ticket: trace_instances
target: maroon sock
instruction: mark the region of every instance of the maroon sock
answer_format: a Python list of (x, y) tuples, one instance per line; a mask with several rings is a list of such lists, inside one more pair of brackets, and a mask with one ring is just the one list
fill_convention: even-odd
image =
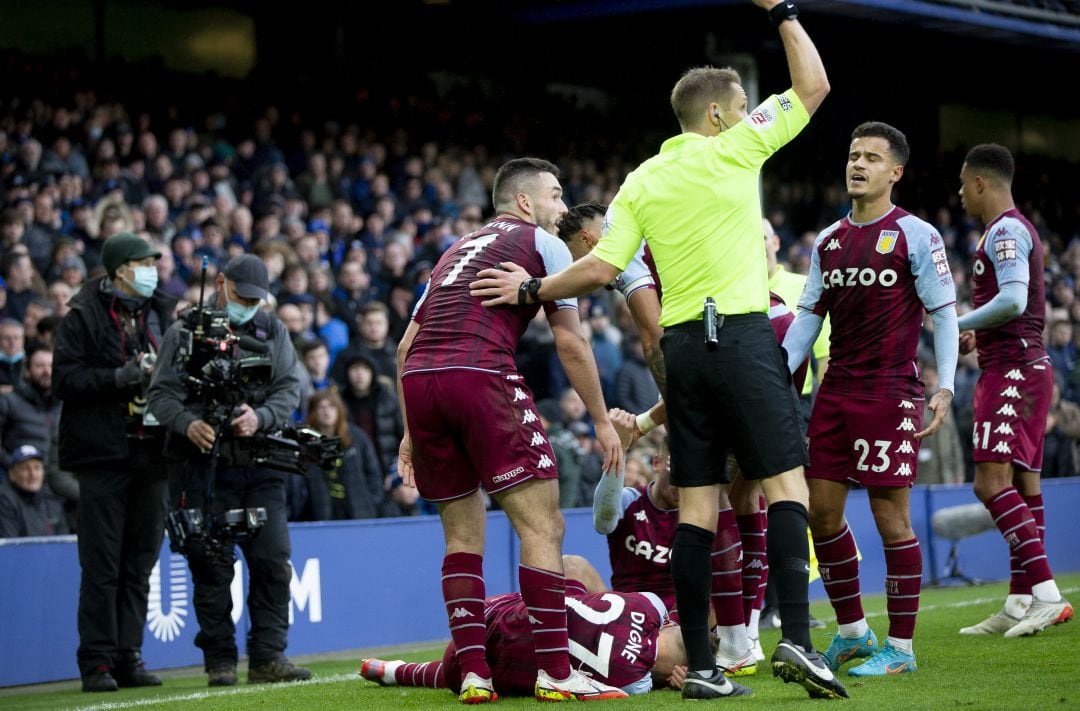
[(899, 639), (912, 639), (919, 607), (919, 598), (921, 586), (922, 566), (921, 548), (917, 539), (913, 538), (909, 540), (885, 545), (887, 607), (889, 619), (889, 636)]
[(420, 663), (406, 663), (397, 668), (394, 673), (395, 680), (399, 686), (420, 687), (438, 689), (447, 688), (443, 660)]
[(1031, 586), (1052, 579), (1052, 575), (1044, 548), (1038, 534), (1036, 523), (1028, 506), (1014, 487), (1008, 487), (987, 501), (985, 505), (1011, 551), (1015, 555)]
[(820, 574), (839, 624), (853, 623), (864, 618), (860, 594), (858, 554), (853, 536), (846, 522), (840, 530), (834, 534), (823, 537), (821, 541), (815, 539), (814, 544)]
[(569, 648), (565, 602), (565, 579), (561, 574), (519, 564), (519, 582), (521, 593), (529, 614), (537, 666), (555, 680), (562, 680), (570, 677)]
[(765, 525), (767, 514), (763, 516), (761, 511), (756, 513), (736, 516), (743, 550), (742, 583), (743, 617), (748, 621), (753, 610), (761, 607), (754, 607), (763, 598), (768, 568), (765, 542), (766, 538)]
[(1041, 493), (1029, 497), (1027, 496), (1022, 497), (1029, 509), (1035, 522), (1040, 540), (1045, 548), (1045, 521), (1044, 502)]
[(743, 558), (741, 541), (735, 515), (731, 508), (720, 510), (718, 517), (717, 531), (711, 556), (711, 566), (712, 576), (710, 601), (716, 616), (716, 625), (727, 627), (744, 624), (742, 600), (742, 587)]
[(486, 660), (485, 642), (486, 630), (484, 606), (485, 588), (482, 567), (482, 556), (469, 553), (452, 553), (444, 558), (442, 570), (442, 590), (449, 622), (449, 626), (462, 676), (474, 672), (484, 678), (491, 678), (491, 672)]

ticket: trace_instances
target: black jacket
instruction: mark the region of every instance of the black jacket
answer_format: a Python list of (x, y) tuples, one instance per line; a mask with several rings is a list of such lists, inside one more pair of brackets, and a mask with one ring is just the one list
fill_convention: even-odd
[(46, 484), (38, 493), (31, 494), (17, 489), (9, 480), (0, 481), (0, 538), (59, 535), (69, 533), (62, 502), (50, 492)]
[(20, 446), (28, 444), (32, 445), (45, 455), (47, 463), (54, 431), (57, 426), (61, 411), (61, 402), (50, 395), (43, 395), (23, 377), (15, 386), (14, 392), (0, 396), (0, 440), (3, 446), (3, 452), (0, 456), (0, 460), (6, 468), (9, 454)]
[(163, 333), (171, 322), (174, 300), (157, 292), (136, 315), (139, 333), (136, 339), (121, 337), (122, 327), (116, 318), (126, 314), (115, 298), (111, 282), (103, 278), (87, 282), (71, 302), (71, 310), (60, 323), (55, 339), (53, 377), (54, 394), (64, 402), (60, 423), (60, 467), (75, 471), (128, 461), (128, 433), (141, 423), (141, 417), (129, 415), (129, 404), (139, 393), (137, 388), (120, 389), (115, 382), (114, 371), (140, 352), (146, 352), (152, 343), (155, 349), (161, 345)]
[(404, 425), (398, 400), (391, 387), (384, 378), (377, 377), (373, 380), (370, 392), (365, 397), (357, 397), (348, 386), (342, 394), (342, 398), (353, 422), (360, 429), (367, 429), (362, 425), (366, 420), (373, 425), (374, 432), (371, 438), (375, 446), (384, 473), (388, 473), (396, 463), (400, 444), (404, 434)]
[(372, 443), (365, 433), (350, 425), (351, 445), (344, 450), (340, 465), (334, 470), (322, 470), (316, 466), (311, 468), (306, 477), (290, 477), (290, 520), (310, 520), (317, 521), (374, 518), (386, 515), (384, 477)]

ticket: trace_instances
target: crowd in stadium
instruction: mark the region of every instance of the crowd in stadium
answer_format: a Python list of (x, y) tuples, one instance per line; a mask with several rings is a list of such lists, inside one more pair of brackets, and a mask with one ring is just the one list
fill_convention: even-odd
[[(202, 260), (208, 261), (208, 284), (231, 255), (256, 253), (268, 267), (275, 311), (288, 328), (305, 371), (303, 403), (294, 417), (353, 444), (348, 465), (349, 507), (329, 506), (327, 492), (340, 484), (315, 476), (290, 482), (290, 517), (294, 520), (396, 516), (435, 511), (396, 475), (396, 458), (403, 427), (395, 389), (396, 347), (432, 268), (444, 250), (491, 216), (490, 184), (510, 142), (526, 140), (509, 128), (492, 145), (447, 142), (447, 125), (481, 118), (451, 115), (429, 129), (417, 117), (421, 109), (400, 106), (400, 129), (349, 121), (306, 120), (299, 106), (267, 106), (242, 127), (226, 120), (213, 100), (185, 102), (183, 113), (103, 98), (89, 84), (58, 83), (65, 89), (45, 91), (45, 79), (73, 71), (66, 63), (33, 62), (7, 53), (0, 111), (0, 431), (5, 470), (43, 464), (46, 482), (39, 492), (23, 492), (67, 510), (48, 524), (56, 534), (72, 529), (79, 482), (55, 462), (59, 403), (51, 393), (52, 337), (73, 296), (87, 280), (102, 273), (101, 245), (108, 236), (127, 230), (146, 237), (164, 256), (158, 263), (160, 289), (188, 305), (198, 302)], [(1064, 213), (1067, 163), (1022, 153), (1018, 158), (1018, 206), (1034, 223), (1047, 246), (1047, 341), (1058, 387), (1048, 424), (1045, 477), (1077, 475), (1079, 427), (1080, 251), (1075, 215)], [(557, 362), (550, 329), (538, 318), (526, 333), (518, 364), (536, 397), (564, 478), (562, 506), (589, 506), (602, 461), (584, 408)], [(813, 236), (849, 210), (838, 165), (799, 176), (790, 169), (763, 172), (766, 213), (782, 240), (781, 259), (791, 271), (806, 273)], [(606, 290), (580, 302), (608, 405), (636, 413), (647, 409), (658, 397), (623, 299)], [(956, 192), (961, 153), (912, 168), (898, 189), (898, 202), (939, 229), (947, 246), (962, 313), (970, 307), (970, 258), (982, 228), (960, 211)], [(973, 354), (960, 359), (951, 424), (926, 443), (919, 482), (970, 482), (971, 399), (977, 370)], [(556, 141), (545, 156), (561, 166), (567, 204), (610, 201), (635, 156), (601, 158)], [(628, 459), (631, 476), (650, 477), (649, 439)], [(926, 337), (921, 355), (932, 381), (932, 338)], [(23, 445), (34, 445), (41, 458), (20, 456)]]

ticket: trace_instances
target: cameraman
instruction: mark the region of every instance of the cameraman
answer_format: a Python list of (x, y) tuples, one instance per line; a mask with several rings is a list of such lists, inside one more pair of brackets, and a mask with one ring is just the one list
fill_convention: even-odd
[(59, 467), (74, 472), (79, 479), (78, 546), (81, 574), (78, 615), (79, 646), (77, 655), (84, 691), (116, 691), (117, 687), (160, 686), (160, 678), (145, 671), (141, 657), (151, 571), (158, 558), (162, 541), (167, 490), (161, 453), (163, 432), (144, 423), (145, 393), (153, 366), (153, 354), (170, 322), (174, 301), (156, 290), (157, 274), (155, 262), (161, 255), (144, 240), (132, 233), (110, 235), (102, 247), (102, 261), (108, 276), (88, 282), (71, 301), (71, 308), (56, 333), (53, 376), (56, 396), (64, 401), (59, 428)]
[[(269, 382), (250, 383), (242, 404), (219, 421), (204, 409), (204, 400), (184, 386), (188, 375), (197, 375), (203, 363), (194, 358), (186, 363), (178, 351), (185, 323), (181, 320), (166, 333), (150, 390), (150, 409), (168, 432), (166, 455), (169, 461), (170, 506), (180, 508), (204, 508), (216, 429), (224, 443), (287, 424), (300, 399), (296, 354), (285, 328), (276, 317), (258, 307), (270, 287), (267, 270), (258, 256), (244, 254), (232, 258), (217, 277), (213, 307), (227, 312), (230, 331), (248, 343), (241, 356), (266, 355), (272, 362)], [(247, 641), (249, 660), (248, 683), (291, 681), (310, 678), (310, 671), (293, 665), (285, 656), (292, 574), (287, 519), (284, 474), (270, 469), (231, 466), (219, 457), (213, 488), (211, 518), (231, 509), (264, 507), (268, 518), (257, 535), (239, 542), (250, 572), (248, 604), (251, 625)], [(202, 649), (210, 686), (231, 686), (237, 684), (236, 667), (238, 657), (230, 587), (234, 573), (231, 540), (224, 540), (225, 554), (197, 538), (187, 554), (194, 584), (194, 607), (201, 628), (194, 643)], [(252, 349), (252, 339), (266, 345), (262, 352)]]

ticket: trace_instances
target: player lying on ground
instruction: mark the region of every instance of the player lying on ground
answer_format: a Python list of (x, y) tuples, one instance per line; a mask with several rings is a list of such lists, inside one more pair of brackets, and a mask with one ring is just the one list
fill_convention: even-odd
[[(641, 694), (661, 685), (681, 688), (685, 674), (686, 655), (678, 625), (670, 622), (667, 609), (658, 596), (651, 593), (628, 593), (607, 591), (595, 569), (583, 557), (563, 556), (567, 581), (566, 601), (570, 655), (575, 668), (596, 680), (634, 694)], [(486, 598), (484, 608), (487, 631), (485, 641), (487, 659), (492, 671), (495, 691), (504, 695), (533, 696), (537, 670), (528, 612), (519, 592)], [(440, 660), (418, 663), (372, 659), (363, 660), (360, 673), (366, 679), (385, 685), (451, 689), (456, 694), (461, 683), (461, 671), (452, 641)]]

